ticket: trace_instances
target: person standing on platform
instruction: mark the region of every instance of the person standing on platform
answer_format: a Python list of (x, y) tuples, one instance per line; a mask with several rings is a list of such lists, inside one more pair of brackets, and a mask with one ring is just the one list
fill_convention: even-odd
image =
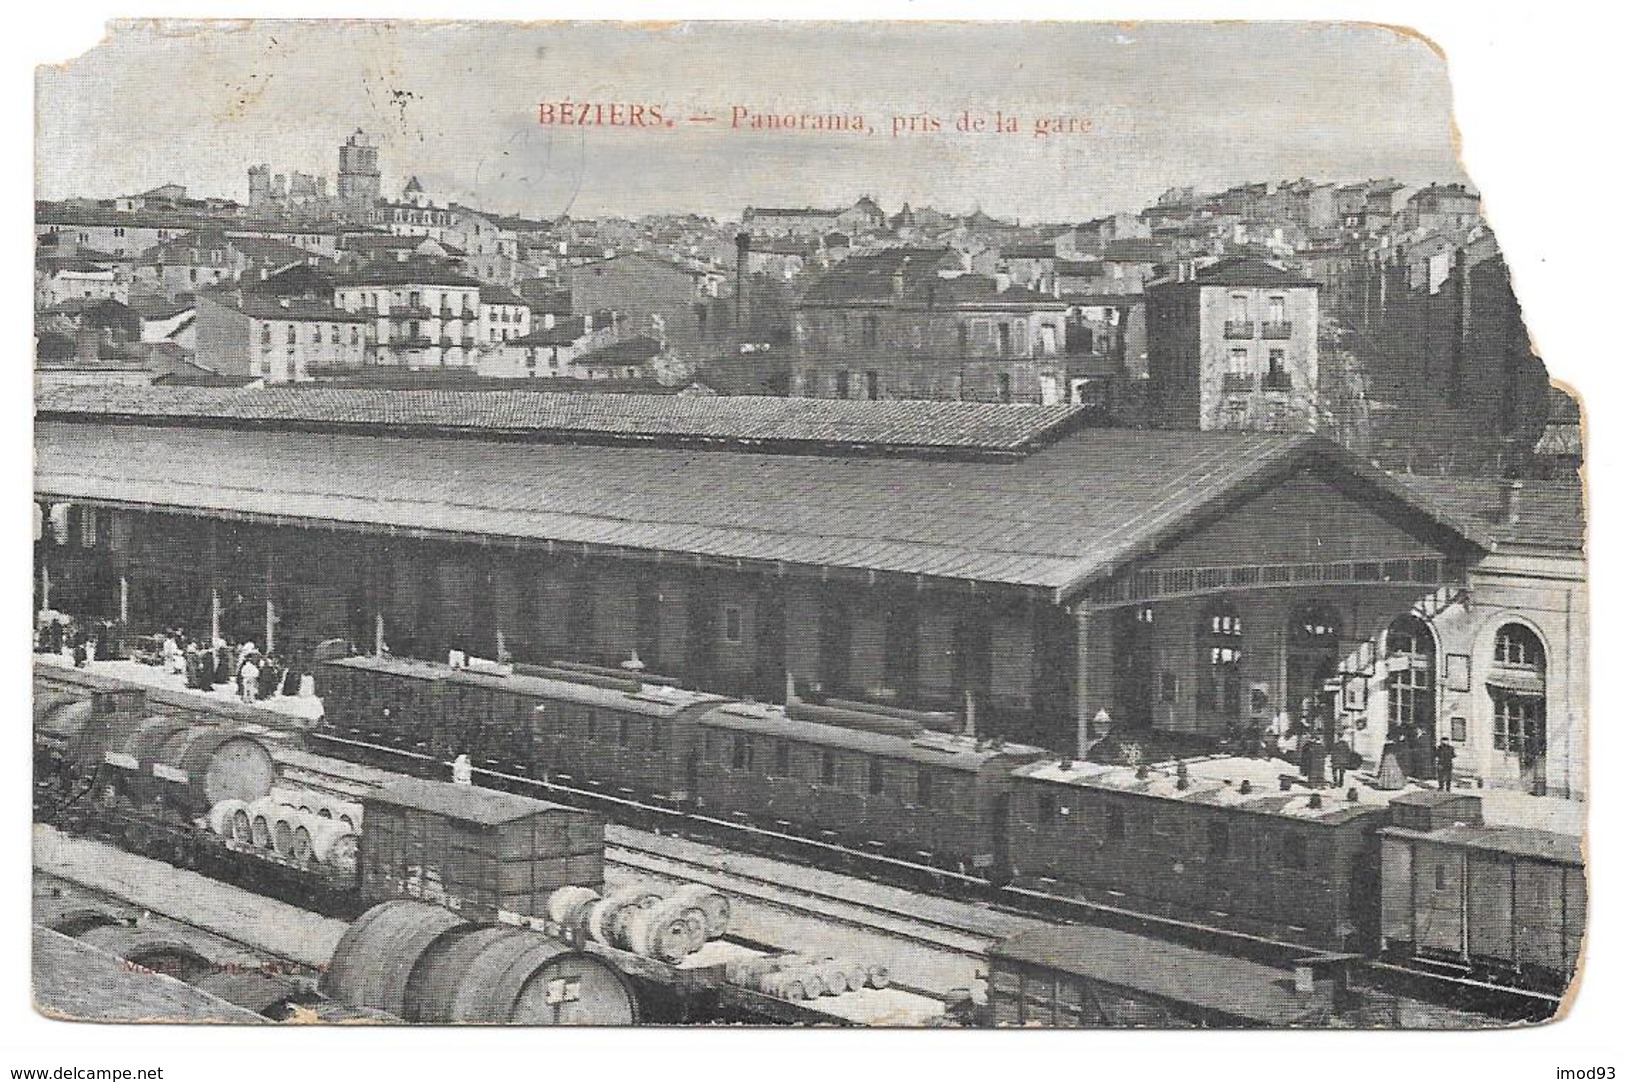
[(472, 785), (472, 765), (469, 756), (465, 753), (459, 753), (454, 760), (452, 766), (453, 783), (461, 785)]
[(1353, 753), (1346, 734), (1339, 736), (1332, 748), (1329, 757), (1331, 768), (1333, 786), (1339, 788), (1343, 786), (1346, 772), (1353, 763)]
[(1441, 738), (1435, 753), (1435, 760), (1440, 791), (1453, 791), (1453, 763), (1455, 755), (1455, 750), (1448, 738)]
[(238, 675), (241, 699), (246, 703), (251, 703), (256, 700), (258, 693), (258, 683), (260, 675), (260, 669), (256, 662), (256, 655), (250, 654), (245, 659)]

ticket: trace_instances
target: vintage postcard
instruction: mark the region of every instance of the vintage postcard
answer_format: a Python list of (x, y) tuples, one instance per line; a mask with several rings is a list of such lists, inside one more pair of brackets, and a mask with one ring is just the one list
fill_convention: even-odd
[(1574, 993), (1587, 929), (1588, 596), (1580, 401), (1535, 354), (1481, 195), (1454, 154), (1445, 59), (1412, 32), (1335, 23), (451, 23), (259, 21), (117, 23), (92, 51), (38, 71), (34, 277), (33, 993), (38, 1011), (72, 1021), (405, 1024), (1170, 1028), (1493, 1029), (1560, 1018)]

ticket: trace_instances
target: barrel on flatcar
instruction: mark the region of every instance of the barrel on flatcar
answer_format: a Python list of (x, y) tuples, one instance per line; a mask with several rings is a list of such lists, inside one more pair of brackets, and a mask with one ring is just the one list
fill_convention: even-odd
[(1340, 951), (1376, 941), (1377, 831), (1389, 821), (1386, 809), (1374, 803), (1348, 800), (1345, 791), (1285, 792), (1267, 785), (1269, 769), (1249, 760), (1234, 760), (1234, 777), (1181, 777), (1177, 770), (1048, 761), (1018, 768), (1008, 831), (1011, 861), (1021, 883), (1195, 925), (1231, 930)]
[(1423, 809), (1433, 814), (1406, 814), (1382, 834), (1382, 945), (1386, 953), (1468, 967), (1487, 976), (1553, 991), (1564, 989), (1577, 970), (1587, 916), (1587, 888), (1579, 839), (1570, 835), (1524, 828), (1484, 826), (1477, 810), (1477, 797), (1468, 796), (1468, 811)]
[(976, 743), (975, 739), (915, 728), (909, 733), (878, 732), (793, 718), (781, 707), (734, 702), (714, 707), (701, 718), (698, 766), (694, 772), (701, 805), (709, 814), (747, 818), (855, 847), (881, 846), (897, 856), (956, 870), (989, 869), (1002, 864), (1002, 842), (997, 828), (1012, 766), (1039, 757), (1039, 749)]

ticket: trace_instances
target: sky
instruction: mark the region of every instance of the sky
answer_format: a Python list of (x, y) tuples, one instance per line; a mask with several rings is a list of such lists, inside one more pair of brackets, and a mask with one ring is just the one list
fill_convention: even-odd
[[(37, 72), (36, 196), (109, 198), (176, 181), (193, 193), (246, 200), (249, 165), (326, 175), (334, 188), (339, 142), (360, 127), (378, 144), (386, 196), (415, 174), (431, 193), (499, 211), (543, 216), (695, 212), (737, 220), (745, 206), (844, 206), (866, 193), (892, 212), (903, 202), (1033, 221), (1067, 221), (1142, 206), (1175, 184), (1215, 189), (1244, 181), (1392, 176), (1411, 183), (1465, 179), (1452, 147), (1447, 66), (1424, 42), (1378, 26), (1322, 23), (908, 23), (850, 24), (328, 23), (257, 20), (226, 23), (126, 22), (86, 55)], [(639, 105), (673, 123), (641, 127), (541, 124), (542, 103)], [(787, 115), (862, 117), (859, 131), (752, 129), (748, 116)], [(1040, 117), (1061, 124), (1059, 133), (1036, 134)], [(992, 131), (1001, 116), (1015, 131)]]

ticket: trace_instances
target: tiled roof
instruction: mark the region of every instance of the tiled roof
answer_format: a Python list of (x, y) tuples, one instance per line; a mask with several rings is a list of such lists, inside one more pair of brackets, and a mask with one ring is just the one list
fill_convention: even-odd
[(265, 320), (286, 320), (355, 323), (364, 324), (371, 322), (369, 317), (361, 313), (353, 313), (336, 307), (329, 302), (302, 298), (278, 298), (245, 294), (239, 309), (254, 318)]
[[(1398, 505), (1400, 497), (1343, 453), (1311, 436), (1082, 429), (1022, 458), (864, 458), (644, 446), (629, 447), (245, 429), (235, 430), (66, 422), (42, 417), (36, 427), (36, 491), (74, 501), (106, 500), (214, 514), (584, 546), (1010, 585), (1054, 591), (1063, 598), (1187, 531), (1204, 516), (1298, 468), (1325, 469), (1350, 499), (1365, 497)], [(755, 409), (762, 400), (604, 396), (593, 401), (600, 423), (627, 426), (631, 418), (746, 408), (768, 428), (792, 425), (797, 400), (776, 400), (786, 411)], [(101, 391), (107, 401), (150, 398), (145, 388)], [(586, 396), (531, 396), (559, 400), (586, 414)], [(234, 393), (245, 402), (277, 395), (268, 390)], [(831, 434), (842, 427), (824, 412)], [(493, 401), (524, 397), (493, 392)]]
[(667, 397), (540, 394), (531, 392), (379, 391), (281, 387), (248, 394), (193, 392), (108, 394), (97, 388), (65, 389), (40, 397), (35, 408), (41, 418), (134, 420), (374, 429), (395, 434), (413, 429), (510, 437), (522, 435), (562, 437), (577, 435), (632, 440), (696, 440), (743, 444), (844, 446), (953, 451), (1020, 452), (1055, 436), (1080, 417), (1080, 407), (910, 401), (874, 402), (758, 397), (675, 399)]
[(366, 286), (412, 285), (478, 287), (483, 284), (447, 264), (426, 260), (409, 260), (402, 262), (381, 262), (358, 271), (341, 279), (339, 285)]
[(648, 336), (635, 336), (591, 351), (576, 357), (571, 363), (586, 365), (600, 364), (617, 365), (633, 365), (642, 364), (661, 354), (665, 348), (661, 342)]
[(497, 305), (527, 306), (528, 302), (523, 298), (507, 287), (495, 284), (480, 284), (480, 300), (482, 304)]
[(1506, 523), (1500, 511), (1504, 500), (1502, 482), (1490, 479), (1396, 475), (1399, 480), (1456, 521), (1500, 543), (1578, 551), (1585, 547), (1586, 521), (1584, 493), (1577, 481), (1526, 480), (1519, 501), (1518, 523)]

